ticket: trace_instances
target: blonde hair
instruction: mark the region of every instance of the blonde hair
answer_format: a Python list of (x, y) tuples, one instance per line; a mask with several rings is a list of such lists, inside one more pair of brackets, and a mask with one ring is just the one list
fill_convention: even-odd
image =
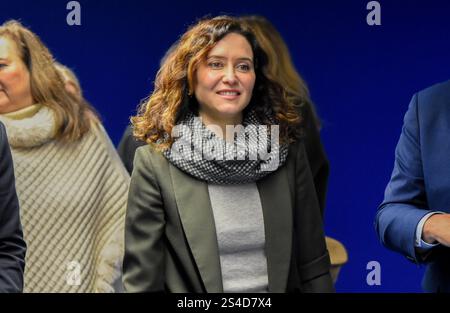
[(6, 37), (15, 43), (20, 58), (27, 68), (30, 74), (30, 80), (31, 92), (34, 103), (38, 103), (46, 106), (53, 110), (55, 114), (56, 126), (57, 131), (56, 138), (65, 141), (74, 141), (79, 139), (90, 130), (91, 123), (97, 121), (95, 115), (84, 101), (78, 99), (73, 95), (66, 91), (64, 82), (54, 65), (54, 60), (52, 54), (42, 42), (37, 35), (17, 21), (11, 19), (0, 26), (0, 37)]
[(171, 135), (172, 128), (184, 115), (189, 110), (196, 113), (198, 105), (194, 96), (195, 74), (199, 64), (205, 60), (210, 50), (224, 37), (230, 33), (237, 33), (245, 37), (251, 46), (254, 54), (256, 80), (251, 101), (246, 110), (253, 108), (256, 114), (264, 125), (271, 125), (267, 117), (267, 112), (272, 113), (280, 127), (280, 138), (282, 142), (293, 141), (299, 136), (297, 125), (303, 120), (294, 103), (288, 101), (283, 86), (273, 78), (267, 75), (266, 62), (267, 58), (254, 36), (238, 19), (226, 16), (219, 16), (214, 18), (202, 20), (189, 29), (167, 55), (156, 77), (154, 90), (149, 99), (142, 103), (136, 116), (131, 118), (134, 128), (133, 133), (136, 138), (153, 145), (160, 151), (170, 148), (174, 140)]
[(251, 16), (244, 16), (240, 18), (252, 31), (255, 35), (261, 47), (267, 55), (268, 59), (267, 70), (271, 76), (276, 78), (282, 86), (286, 89), (288, 100), (294, 103), (301, 104), (308, 107), (317, 128), (320, 129), (321, 122), (318, 116), (314, 105), (310, 98), (310, 94), (306, 83), (296, 69), (286, 44), (281, 35), (271, 22), (262, 16), (253, 15)]

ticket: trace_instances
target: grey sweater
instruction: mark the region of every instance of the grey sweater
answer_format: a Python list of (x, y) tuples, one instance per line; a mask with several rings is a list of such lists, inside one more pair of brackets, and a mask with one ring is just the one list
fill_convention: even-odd
[(214, 217), (217, 235), (224, 292), (268, 292), (267, 262), (265, 252), (265, 240), (264, 223), (260, 198), (256, 183), (239, 185), (220, 185), (208, 184), (209, 194)]

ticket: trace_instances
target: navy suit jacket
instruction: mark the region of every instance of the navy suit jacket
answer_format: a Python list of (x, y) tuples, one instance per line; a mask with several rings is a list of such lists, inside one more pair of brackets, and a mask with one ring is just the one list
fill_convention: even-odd
[(395, 163), (391, 178), (386, 188), (384, 200), (380, 206), (376, 216), (375, 227), (381, 242), (388, 248), (401, 253), (414, 262), (428, 264), (422, 284), (423, 289), (428, 292), (450, 292), (450, 248), (439, 246), (424, 254), (419, 253), (415, 247), (415, 234), (417, 226), (422, 217), (432, 211), (442, 211), (450, 214), (450, 80), (424, 90), (414, 95), (405, 116), (402, 131), (395, 153)]
[(23, 277), (25, 262), (26, 245), (23, 239), (22, 227), (20, 222), (18, 198), (16, 194), (13, 164), (4, 126), (0, 122), (0, 292), (21, 292), (23, 288)]

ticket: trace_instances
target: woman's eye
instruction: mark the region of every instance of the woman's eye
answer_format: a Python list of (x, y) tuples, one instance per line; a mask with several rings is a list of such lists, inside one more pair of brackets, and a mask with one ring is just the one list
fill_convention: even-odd
[(208, 64), (211, 68), (216, 69), (217, 69), (222, 67), (222, 63), (220, 62), (211, 62)]
[(242, 71), (246, 72), (250, 70), (250, 66), (247, 64), (240, 64), (236, 67), (241, 71)]

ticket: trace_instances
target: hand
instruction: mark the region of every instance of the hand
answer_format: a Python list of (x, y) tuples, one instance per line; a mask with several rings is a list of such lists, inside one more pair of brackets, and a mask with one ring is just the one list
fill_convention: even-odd
[(450, 247), (450, 214), (434, 214), (426, 220), (423, 228), (422, 239), (426, 242), (431, 244), (439, 242), (441, 244)]

